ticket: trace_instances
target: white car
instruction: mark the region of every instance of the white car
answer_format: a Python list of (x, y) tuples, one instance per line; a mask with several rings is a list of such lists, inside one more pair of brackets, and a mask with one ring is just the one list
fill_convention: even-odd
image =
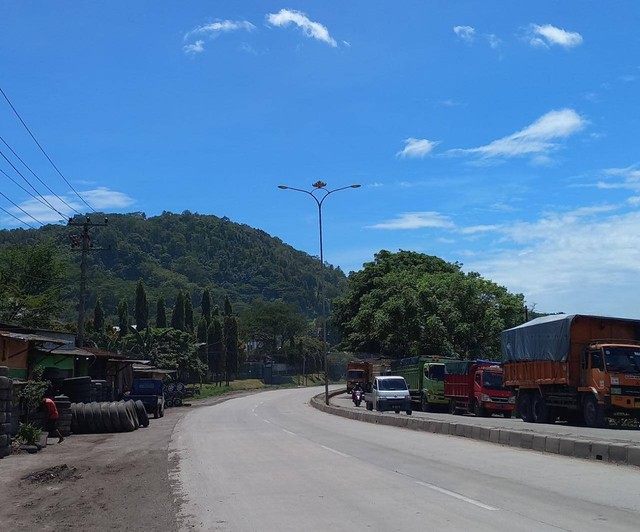
[(407, 384), (403, 376), (379, 376), (374, 378), (370, 392), (365, 393), (365, 401), (367, 410), (373, 410), (374, 408), (379, 411), (392, 410), (399, 414), (402, 409), (408, 415), (412, 415), (412, 408), (411, 399)]

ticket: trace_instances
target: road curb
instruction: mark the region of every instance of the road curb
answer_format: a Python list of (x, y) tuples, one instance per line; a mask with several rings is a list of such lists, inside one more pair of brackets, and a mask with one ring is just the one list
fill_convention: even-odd
[[(512, 430), (499, 427), (489, 427), (457, 422), (440, 421), (411, 417), (404, 415), (386, 414), (364, 410), (348, 410), (335, 405), (326, 405), (324, 401), (326, 395), (322, 393), (312, 398), (310, 402), (313, 407), (324, 412), (359, 421), (434, 433), (467, 438), (513, 447), (589, 460), (630, 465), (640, 467), (640, 446), (631, 444), (548, 435), (518, 430)], [(345, 393), (342, 389), (330, 393), (329, 398)]]

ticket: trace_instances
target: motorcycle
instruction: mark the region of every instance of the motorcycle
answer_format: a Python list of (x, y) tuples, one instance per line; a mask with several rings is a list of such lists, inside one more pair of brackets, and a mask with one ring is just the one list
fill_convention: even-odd
[(353, 390), (352, 395), (352, 400), (357, 408), (358, 407), (359, 407), (363, 399), (364, 393), (362, 390)]

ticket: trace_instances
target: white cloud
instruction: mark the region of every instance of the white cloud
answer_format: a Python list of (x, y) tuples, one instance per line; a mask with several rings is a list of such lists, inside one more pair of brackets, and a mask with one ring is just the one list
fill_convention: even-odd
[(245, 20), (238, 21), (226, 20), (222, 21), (218, 21), (196, 27), (185, 34), (184, 40), (187, 40), (191, 37), (197, 35), (205, 35), (210, 37), (214, 37), (221, 33), (226, 33), (239, 30), (253, 31), (256, 27), (251, 23)]
[(436, 212), (430, 211), (424, 212), (409, 212), (400, 214), (394, 219), (370, 226), (367, 228), (374, 229), (394, 230), (399, 229), (405, 230), (408, 229), (433, 228), (453, 228), (454, 224), (448, 217)]
[(621, 214), (613, 213), (615, 207), (606, 205), (578, 209), (562, 214), (548, 214), (535, 221), (510, 224), (501, 228), (503, 238), (499, 248), (487, 248), (483, 256), (465, 266), (471, 270), (478, 271), (485, 277), (505, 286), (511, 291), (524, 293), (528, 301), (537, 303), (539, 310), (551, 312), (559, 311), (630, 316), (638, 316), (637, 295), (637, 281), (640, 270), (638, 251), (640, 247), (640, 232), (636, 231), (640, 223), (640, 212)]
[(190, 44), (183, 46), (183, 50), (187, 53), (194, 53), (192, 54), (200, 53), (204, 51), (204, 45), (203, 47), (204, 41), (202, 40), (197, 40), (194, 44)]
[[(70, 195), (57, 197), (52, 195), (45, 195), (40, 198), (63, 214), (64, 218), (52, 209), (36, 199), (30, 199), (19, 204), (21, 208), (43, 223), (59, 223), (74, 215), (76, 210), (83, 213), (87, 211), (87, 207), (76, 195)], [(105, 187), (99, 187), (94, 189), (78, 192), (91, 206), (97, 210), (105, 211), (111, 209), (121, 209), (132, 205), (135, 201), (124, 193), (111, 190)], [(19, 209), (12, 206), (8, 211), (21, 220), (34, 226), (34, 221)], [(8, 226), (16, 225), (17, 221), (12, 218), (0, 218), (0, 224)]]
[(530, 27), (529, 41), (531, 45), (541, 47), (548, 47), (552, 45), (557, 45), (566, 48), (574, 47), (582, 44), (583, 38), (579, 33), (566, 31), (549, 24), (543, 25), (532, 24)]
[[(191, 30), (184, 35), (184, 42), (195, 36), (203, 36), (212, 39), (216, 38), (222, 33), (227, 33), (240, 30), (252, 31), (256, 28), (253, 24), (245, 20), (234, 21), (230, 20), (221, 20), (199, 26)], [(196, 54), (204, 52), (204, 40), (198, 39), (193, 43), (183, 46), (183, 52), (190, 54)]]
[(333, 47), (338, 47), (336, 40), (331, 37), (327, 28), (323, 25), (317, 22), (312, 21), (302, 12), (293, 10), (283, 9), (276, 13), (267, 14), (266, 17), (269, 24), (278, 27), (286, 27), (292, 24), (296, 25), (303, 31), (306, 36), (326, 43)]
[(481, 233), (494, 232), (502, 226), (496, 225), (478, 225), (476, 226), (471, 226), (462, 228), (458, 231), (463, 234), (470, 235)]
[(612, 168), (604, 170), (604, 175), (607, 181), (600, 181), (596, 184), (597, 188), (604, 189), (625, 189), (640, 193), (640, 169), (638, 169), (638, 165), (634, 165), (624, 168)]
[(499, 49), (503, 41), (494, 34), (487, 34), (485, 36), (491, 48), (495, 50)]
[(470, 26), (455, 26), (453, 29), (454, 33), (462, 40), (467, 43), (471, 43), (475, 38), (475, 29)]
[(407, 138), (405, 141), (406, 144), (403, 150), (399, 151), (396, 155), (397, 157), (406, 158), (422, 158), (428, 155), (438, 143), (437, 141), (432, 141), (425, 139)]
[(582, 130), (588, 122), (572, 109), (563, 109), (556, 111), (550, 111), (522, 130), (506, 137), (494, 141), (487, 145), (469, 149), (458, 149), (450, 150), (449, 153), (476, 154), (484, 158), (499, 157), (512, 157), (528, 155), (543, 155), (558, 148), (557, 140), (568, 137)]

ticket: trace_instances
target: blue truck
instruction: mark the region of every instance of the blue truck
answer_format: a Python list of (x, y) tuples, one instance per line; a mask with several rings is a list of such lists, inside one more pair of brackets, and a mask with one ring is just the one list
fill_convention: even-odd
[(160, 418), (164, 416), (165, 403), (163, 382), (159, 379), (133, 379), (131, 392), (127, 398), (135, 401), (140, 400), (143, 404), (147, 413), (154, 415), (154, 418)]

